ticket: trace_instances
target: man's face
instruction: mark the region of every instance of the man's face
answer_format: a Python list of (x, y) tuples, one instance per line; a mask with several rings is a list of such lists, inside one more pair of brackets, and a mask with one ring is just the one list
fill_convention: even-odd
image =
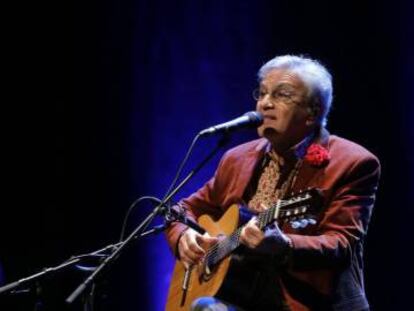
[(310, 112), (307, 103), (307, 94), (308, 90), (302, 80), (296, 75), (286, 70), (279, 69), (275, 69), (268, 72), (262, 80), (259, 87), (258, 93), (256, 94), (257, 102), (256, 110), (264, 115), (264, 122), (258, 129), (259, 136), (268, 138), (276, 148), (283, 150), (289, 148), (304, 139), (310, 132), (314, 123), (314, 119)]

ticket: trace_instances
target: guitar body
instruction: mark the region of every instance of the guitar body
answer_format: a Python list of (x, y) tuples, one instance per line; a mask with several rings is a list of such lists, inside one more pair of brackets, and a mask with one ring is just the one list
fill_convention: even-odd
[[(207, 251), (204, 261), (195, 266), (187, 274), (181, 261), (176, 261), (170, 286), (166, 308), (167, 311), (188, 311), (195, 299), (205, 296), (216, 296), (220, 298), (224, 297), (226, 301), (236, 301), (244, 305), (249, 301), (255, 287), (254, 281), (258, 266), (264, 267), (264, 262), (270, 262), (263, 255), (259, 256), (265, 261), (261, 263), (244, 261), (237, 252), (240, 245), (239, 239), (243, 224), (239, 228), (239, 223), (245, 223), (249, 216), (236, 204), (231, 206), (217, 222), (205, 214), (198, 219), (199, 224), (212, 236), (224, 236), (218, 242)], [(256, 215), (258, 227), (262, 230), (275, 221), (282, 222), (301, 220), (308, 214), (314, 215), (314, 206), (321, 206), (321, 191), (317, 189), (310, 189), (295, 196), (283, 200), (279, 200), (272, 206), (266, 210)], [(271, 271), (264, 272), (272, 279)], [(248, 251), (247, 247), (244, 252)]]
[[(166, 311), (188, 311), (193, 301), (198, 298), (204, 296), (215, 296), (221, 287), (230, 266), (231, 256), (223, 259), (218, 266), (206, 276), (204, 265), (200, 264), (192, 268), (192, 270), (188, 284), (188, 288), (185, 293), (182, 288), (185, 272), (185, 268), (181, 262), (177, 260), (174, 269), (168, 296)], [(232, 205), (220, 219), (216, 222), (210, 217), (206, 215), (201, 216), (198, 221), (201, 226), (212, 236), (217, 236), (223, 234), (227, 236), (237, 229), (239, 222), (239, 209), (237, 205)]]

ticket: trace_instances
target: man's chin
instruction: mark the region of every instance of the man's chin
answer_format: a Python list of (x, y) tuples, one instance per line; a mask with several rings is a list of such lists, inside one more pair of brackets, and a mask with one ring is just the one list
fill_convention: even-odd
[(260, 129), (259, 130), (259, 136), (266, 138), (271, 141), (272, 141), (276, 140), (278, 136), (280, 136), (278, 132), (274, 128), (266, 127), (268, 128)]
[(274, 146), (278, 146), (283, 149), (285, 147), (281, 147), (284, 145), (283, 141), (283, 137), (282, 137), (280, 132), (273, 128), (267, 128), (263, 129), (259, 129), (258, 132), (259, 136), (265, 138), (270, 141), (270, 143)]

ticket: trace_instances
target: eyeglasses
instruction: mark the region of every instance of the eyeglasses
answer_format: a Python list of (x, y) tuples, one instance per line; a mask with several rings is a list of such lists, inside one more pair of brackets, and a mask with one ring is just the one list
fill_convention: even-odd
[(268, 94), (270, 98), (269, 98), (272, 103), (283, 103), (287, 105), (301, 105), (303, 101), (300, 96), (299, 96), (292, 91), (282, 88), (277, 88), (269, 92), (260, 88), (256, 88), (252, 93), (253, 97), (256, 101), (260, 101), (264, 99)]

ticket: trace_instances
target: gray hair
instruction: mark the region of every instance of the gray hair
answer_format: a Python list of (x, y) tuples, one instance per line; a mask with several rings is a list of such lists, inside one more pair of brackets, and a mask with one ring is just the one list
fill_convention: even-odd
[(331, 107), (333, 94), (332, 81), (332, 76), (324, 66), (317, 61), (302, 56), (288, 55), (274, 57), (261, 67), (258, 73), (258, 78), (260, 82), (269, 71), (276, 69), (285, 69), (297, 75), (306, 85), (309, 91), (308, 96), (310, 107), (318, 118), (319, 125), (326, 126), (327, 122), (327, 117)]

